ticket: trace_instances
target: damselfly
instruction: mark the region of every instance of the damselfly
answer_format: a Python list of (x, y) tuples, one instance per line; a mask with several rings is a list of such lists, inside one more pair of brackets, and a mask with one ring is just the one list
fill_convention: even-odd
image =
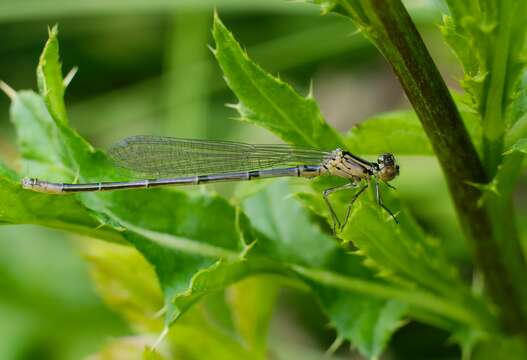
[[(399, 174), (399, 167), (393, 154), (387, 153), (379, 155), (376, 162), (370, 162), (347, 151), (339, 149), (328, 151), (284, 145), (255, 145), (237, 142), (183, 139), (178, 138), (154, 136), (134, 136), (122, 140), (109, 149), (109, 154), (117, 166), (126, 169), (142, 180), (119, 182), (77, 183), (55, 183), (32, 178), (22, 179), (22, 187), (40, 192), (57, 194), (139, 188), (147, 188), (170, 185), (194, 185), (224, 181), (236, 181), (283, 177), (299, 177), (312, 178), (324, 175), (340, 177), (350, 181), (344, 185), (327, 189), (323, 193), (323, 197), (329, 209), (335, 227), (341, 229), (346, 225), (353, 203), (368, 187), (370, 179), (374, 180), (374, 184), (377, 203), (397, 221), (396, 216), (383, 204), (379, 187), (380, 180), (387, 184)], [(340, 221), (329, 199), (329, 195), (335, 192), (352, 188), (360, 188), (351, 199), (343, 222)]]

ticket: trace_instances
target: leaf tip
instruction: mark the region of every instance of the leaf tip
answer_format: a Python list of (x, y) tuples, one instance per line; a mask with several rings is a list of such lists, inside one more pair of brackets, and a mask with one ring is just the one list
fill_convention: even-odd
[(215, 49), (212, 45), (208, 44), (207, 47), (212, 54), (216, 57), (217, 57), (217, 49)]
[(213, 13), (213, 32), (217, 30), (220, 26), (221, 27), (223, 28), (224, 26), (223, 22), (222, 22), (218, 12), (217, 8), (214, 8)]
[(58, 23), (57, 23), (52, 26), (53, 27), (48, 27), (48, 36), (50, 39), (55, 38), (58, 36)]

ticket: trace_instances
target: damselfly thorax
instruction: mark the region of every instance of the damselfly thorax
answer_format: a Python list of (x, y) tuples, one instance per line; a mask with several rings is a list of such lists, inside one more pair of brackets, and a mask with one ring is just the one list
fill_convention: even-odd
[(335, 149), (330, 155), (322, 164), (323, 172), (327, 172), (331, 175), (356, 180), (364, 179), (368, 180), (373, 176), (377, 177), (381, 180), (387, 182), (393, 180), (399, 173), (399, 167), (396, 163), (395, 157), (389, 153), (382, 154), (378, 158), (377, 163), (370, 162), (359, 157), (349, 152), (339, 149)]
[[(340, 149), (329, 151), (284, 145), (257, 145), (226, 141), (196, 140), (154, 136), (134, 136), (121, 141), (110, 148), (109, 154), (117, 166), (126, 169), (141, 180), (128, 181), (87, 183), (55, 183), (32, 178), (22, 179), (22, 187), (36, 191), (55, 194), (155, 187), (171, 185), (196, 185), (224, 181), (236, 181), (283, 177), (300, 177), (311, 178), (323, 175), (340, 177), (350, 180), (347, 184), (324, 191), (323, 195), (332, 216), (334, 227), (342, 228), (346, 223), (353, 203), (365, 190), (373, 178), (378, 205), (383, 208), (397, 221), (391, 211), (385, 207), (382, 201), (379, 188), (379, 181), (387, 183), (395, 178), (400, 172), (394, 156), (388, 153), (380, 155), (376, 162), (370, 162), (351, 153)], [(351, 199), (344, 222), (340, 222), (329, 200), (329, 195), (337, 191), (359, 187), (362, 182), (363, 185)]]

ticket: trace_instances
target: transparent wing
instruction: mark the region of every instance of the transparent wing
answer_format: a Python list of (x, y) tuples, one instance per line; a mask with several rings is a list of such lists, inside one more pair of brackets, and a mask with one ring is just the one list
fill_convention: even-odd
[(125, 139), (112, 146), (109, 150), (109, 154), (117, 166), (130, 170), (137, 176), (160, 177), (186, 176), (267, 169), (279, 166), (291, 166), (305, 164), (317, 165), (322, 163), (329, 154), (329, 152), (306, 148), (300, 148), (287, 145), (255, 145), (236, 142), (205, 140), (195, 140), (156, 136), (134, 136)]

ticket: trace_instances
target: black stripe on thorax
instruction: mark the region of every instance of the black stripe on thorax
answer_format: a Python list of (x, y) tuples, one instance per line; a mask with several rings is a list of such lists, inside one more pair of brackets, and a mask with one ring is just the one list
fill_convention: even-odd
[(373, 166), (374, 165), (370, 162), (353, 154), (349, 152), (345, 151), (344, 153), (343, 151), (344, 158), (348, 157), (350, 158), (357, 163), (367, 168), (369, 168)]

